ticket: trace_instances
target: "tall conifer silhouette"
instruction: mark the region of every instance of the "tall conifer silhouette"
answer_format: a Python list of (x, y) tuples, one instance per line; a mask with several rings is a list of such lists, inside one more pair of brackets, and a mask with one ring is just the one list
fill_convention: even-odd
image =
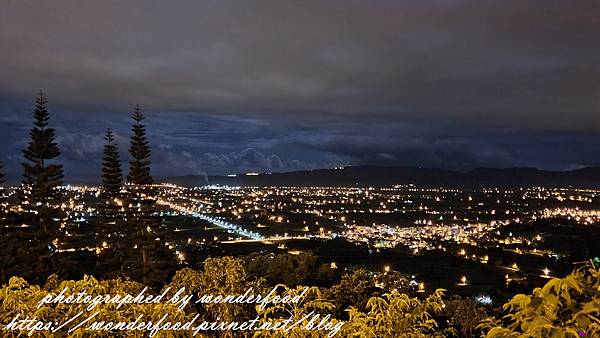
[(108, 199), (118, 197), (123, 181), (120, 157), (118, 147), (115, 142), (114, 136), (112, 131), (109, 127), (106, 132), (104, 137), (105, 141), (103, 158), (102, 177), (103, 196)]
[(146, 135), (146, 131), (145, 127), (142, 123), (144, 116), (142, 110), (137, 104), (131, 116), (134, 122), (132, 129), (133, 134), (131, 138), (131, 143), (129, 151), (131, 157), (129, 169), (128, 182), (136, 184), (151, 184), (153, 180), (150, 174), (150, 156), (151, 154)]
[(23, 170), (24, 184), (28, 185), (31, 189), (31, 197), (33, 202), (38, 202), (45, 204), (47, 200), (52, 194), (54, 188), (62, 184), (63, 174), (63, 166), (49, 162), (59, 156), (60, 152), (59, 148), (55, 140), (55, 130), (48, 127), (49, 115), (47, 105), (47, 101), (41, 90), (36, 100), (35, 109), (33, 113), (34, 121), (30, 133), (31, 140), (28, 144), (27, 148), (23, 150), (23, 155), (27, 161), (22, 164)]
[(4, 170), (2, 162), (0, 162), (0, 185), (4, 184), (5, 182), (5, 177)]
[(131, 244), (128, 248), (123, 237), (125, 228), (119, 222), (118, 217), (121, 202), (117, 202), (115, 198), (120, 196), (123, 180), (119, 151), (112, 131), (109, 127), (105, 133), (105, 142), (102, 163), (102, 185), (101, 202), (98, 207), (96, 241), (97, 239), (97, 266), (110, 269), (116, 267), (123, 272), (123, 257), (126, 251), (131, 249)]
[[(61, 154), (55, 139), (55, 130), (49, 127), (50, 116), (48, 111), (47, 100), (41, 90), (35, 101), (35, 108), (33, 112), (33, 126), (29, 133), (31, 140), (23, 151), (23, 155), (26, 161), (22, 162), (23, 174), (23, 182), (29, 189), (25, 196), (37, 212), (34, 217), (38, 223), (38, 227), (22, 233), (17, 236), (16, 242), (22, 240), (25, 245), (24, 254), (19, 255), (18, 259), (10, 264), (26, 264), (41, 276), (46, 276), (50, 273), (61, 273), (70, 263), (66, 256), (60, 254), (60, 246), (63, 242), (65, 230), (54, 221), (54, 217), (60, 218), (65, 215), (53, 204), (60, 196), (59, 192), (54, 189), (62, 184), (63, 174), (63, 166), (55, 163), (55, 159)], [(26, 263), (18, 260), (24, 260)]]
[[(135, 252), (140, 256), (125, 257), (126, 270), (132, 274), (141, 277), (142, 282), (149, 282), (161, 274), (159, 267), (165, 263), (169, 264), (167, 257), (174, 258), (172, 254), (164, 256), (164, 247), (156, 238), (166, 239), (160, 230), (160, 224), (147, 216), (154, 209), (153, 200), (148, 200), (143, 196), (149, 187), (141, 186), (130, 187), (132, 207), (128, 208), (129, 214), (127, 220), (131, 227), (127, 227), (129, 233), (128, 237), (135, 245)], [(130, 156), (128, 182), (138, 185), (146, 185), (154, 182), (150, 174), (150, 157), (151, 153), (148, 143), (145, 127), (143, 123), (144, 117), (141, 107), (137, 104), (132, 114), (133, 121), (131, 143), (129, 150)]]

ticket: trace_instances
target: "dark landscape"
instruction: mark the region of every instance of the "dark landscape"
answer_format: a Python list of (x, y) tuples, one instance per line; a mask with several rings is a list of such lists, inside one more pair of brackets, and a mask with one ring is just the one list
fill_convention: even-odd
[(256, 175), (246, 173), (232, 174), (236, 177), (223, 176), (189, 175), (185, 176), (165, 177), (162, 181), (191, 187), (195, 186), (217, 184), (235, 186), (336, 186), (381, 187), (412, 184), (421, 187), (441, 187), (470, 189), (488, 187), (499, 187), (510, 188), (543, 186), (553, 187), (600, 188), (600, 168), (590, 167), (567, 171), (550, 171), (533, 168), (478, 168), (467, 171), (457, 171), (432, 168), (399, 167), (355, 166), (341, 168), (279, 173), (256, 173)]

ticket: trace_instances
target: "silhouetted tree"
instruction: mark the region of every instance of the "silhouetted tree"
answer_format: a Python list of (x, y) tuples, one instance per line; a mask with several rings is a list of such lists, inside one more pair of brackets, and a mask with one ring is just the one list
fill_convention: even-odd
[(358, 268), (352, 272), (344, 275), (339, 283), (326, 290), (325, 294), (326, 298), (334, 300), (338, 307), (338, 311), (337, 315), (342, 316), (346, 307), (353, 306), (359, 309), (365, 309), (369, 298), (377, 294), (374, 282), (374, 278), (372, 273), (366, 269), (362, 268)]
[(5, 177), (4, 170), (2, 162), (0, 162), (0, 185), (4, 184), (5, 182)]
[(249, 275), (263, 278), (272, 285), (281, 284), (285, 284), (291, 287), (295, 287), (299, 285), (307, 285), (313, 281), (318, 270), (317, 263), (317, 257), (311, 253), (301, 253), (297, 255), (293, 255), (288, 253), (273, 255), (251, 254), (246, 257), (246, 269)]
[(6, 278), (7, 272), (15, 270), (29, 272), (27, 277), (33, 280), (42, 280), (52, 273), (61, 274), (70, 270), (70, 262), (60, 252), (59, 247), (64, 237), (64, 229), (59, 228), (53, 218), (59, 218), (63, 216), (56, 202), (60, 196), (55, 188), (62, 184), (63, 172), (63, 165), (56, 164), (52, 161), (59, 156), (60, 151), (55, 139), (55, 130), (48, 127), (49, 116), (46, 97), (41, 91), (35, 102), (35, 108), (33, 112), (33, 126), (30, 131), (30, 141), (23, 151), (23, 155), (26, 161), (22, 162), (23, 172), (23, 182), (26, 186), (24, 197), (28, 201), (35, 212), (23, 216), (22, 222), (30, 220), (38, 225), (33, 227), (20, 227), (6, 228), (3, 234), (2, 243), (6, 244), (0, 247), (0, 269), (2, 273), (2, 278)]
[(114, 269), (117, 265), (119, 270), (123, 270), (122, 256), (122, 252), (127, 249), (123, 239), (123, 226), (117, 216), (123, 202), (114, 200), (120, 196), (123, 180), (119, 152), (111, 128), (107, 129), (104, 137), (105, 141), (102, 163), (102, 190), (100, 202), (98, 207), (97, 228), (97, 263), (101, 265), (105, 269)]
[(62, 165), (48, 163), (60, 155), (60, 151), (55, 139), (55, 130), (48, 127), (49, 115), (47, 105), (47, 101), (42, 91), (40, 91), (33, 114), (34, 119), (33, 126), (30, 132), (31, 141), (28, 144), (27, 148), (23, 150), (23, 154), (27, 162), (22, 163), (23, 169), (23, 183), (31, 189), (30, 199), (32, 203), (39, 204), (40, 208), (41, 220), (46, 216), (48, 198), (53, 197), (54, 188), (62, 184), (63, 174), (63, 169)]
[(479, 337), (483, 336), (482, 328), (478, 327), (481, 322), (488, 317), (488, 315), (485, 307), (480, 305), (470, 298), (463, 298), (456, 294), (454, 297), (444, 302), (445, 306), (442, 313), (452, 325), (459, 332), (461, 337)]
[[(148, 198), (155, 193), (152, 187), (143, 186), (154, 183), (150, 171), (150, 159), (151, 153), (146, 134), (146, 127), (142, 123), (144, 116), (140, 107), (137, 104), (131, 116), (134, 121), (132, 128), (131, 144), (129, 150), (130, 156), (128, 182), (136, 185), (128, 188), (127, 213), (126, 222), (119, 231), (119, 240), (114, 242), (113, 252), (120, 256), (121, 270), (129, 276), (147, 283), (156, 283), (162, 281), (177, 264), (174, 252), (163, 244), (169, 241), (169, 237), (163, 224), (150, 215), (155, 211), (153, 198)], [(119, 249), (124, 245), (125, 249)]]
[(107, 141), (104, 147), (102, 174), (102, 185), (103, 189), (102, 193), (105, 199), (112, 199), (118, 196), (122, 186), (123, 179), (122, 174), (120, 157), (117, 144), (116, 144), (112, 130), (110, 128), (106, 131), (104, 139)]
[(144, 119), (144, 115), (138, 104), (131, 115), (134, 122), (132, 129), (133, 134), (131, 138), (131, 143), (129, 151), (131, 156), (128, 179), (129, 183), (140, 184), (151, 184), (153, 180), (150, 174), (150, 158), (151, 152), (147, 140), (145, 126), (141, 123)]
[[(5, 183), (5, 177), (3, 169), (3, 165), (1, 161), (0, 164), (0, 186)], [(2, 215), (0, 218), (0, 225), (2, 225), (3, 224), (4, 216), (5, 215)], [(5, 214), (8, 211), (3, 208), (0, 211), (1, 214)], [(0, 202), (3, 202), (4, 200), (4, 194), (0, 195)]]

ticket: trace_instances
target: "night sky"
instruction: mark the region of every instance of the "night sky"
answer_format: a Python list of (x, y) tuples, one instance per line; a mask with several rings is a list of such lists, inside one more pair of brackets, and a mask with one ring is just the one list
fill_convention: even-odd
[(129, 134), (129, 113), (137, 102), (145, 109), (153, 155), (152, 173), (156, 176), (191, 174), (225, 174), (249, 171), (269, 172), (363, 164), (440, 167), (456, 169), (523, 166), (563, 170), (600, 164), (600, 1), (448, 1), (286, 1), (51, 1), (3, 0), (0, 4), (0, 156), (12, 181), (19, 181), (22, 148), (26, 145), (34, 97), (41, 88), (46, 92), (62, 152), (61, 158), (68, 180), (98, 180), (104, 128), (114, 128), (125, 160)]

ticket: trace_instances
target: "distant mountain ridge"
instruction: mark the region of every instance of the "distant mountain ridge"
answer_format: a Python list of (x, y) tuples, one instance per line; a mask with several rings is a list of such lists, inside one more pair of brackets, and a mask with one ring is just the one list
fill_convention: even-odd
[(200, 186), (210, 184), (215, 184), (235, 186), (322, 186), (349, 187), (354, 186), (365, 187), (369, 186), (378, 187), (413, 184), (420, 187), (446, 187), (469, 188), (492, 187), (527, 187), (536, 186), (557, 187), (600, 188), (600, 167), (591, 167), (567, 171), (550, 171), (533, 168), (478, 168), (467, 171), (458, 171), (434, 168), (370, 166), (352, 166), (339, 169), (325, 169), (279, 173), (271, 173), (254, 175), (218, 176), (193, 175), (168, 177), (160, 181), (187, 186)]

